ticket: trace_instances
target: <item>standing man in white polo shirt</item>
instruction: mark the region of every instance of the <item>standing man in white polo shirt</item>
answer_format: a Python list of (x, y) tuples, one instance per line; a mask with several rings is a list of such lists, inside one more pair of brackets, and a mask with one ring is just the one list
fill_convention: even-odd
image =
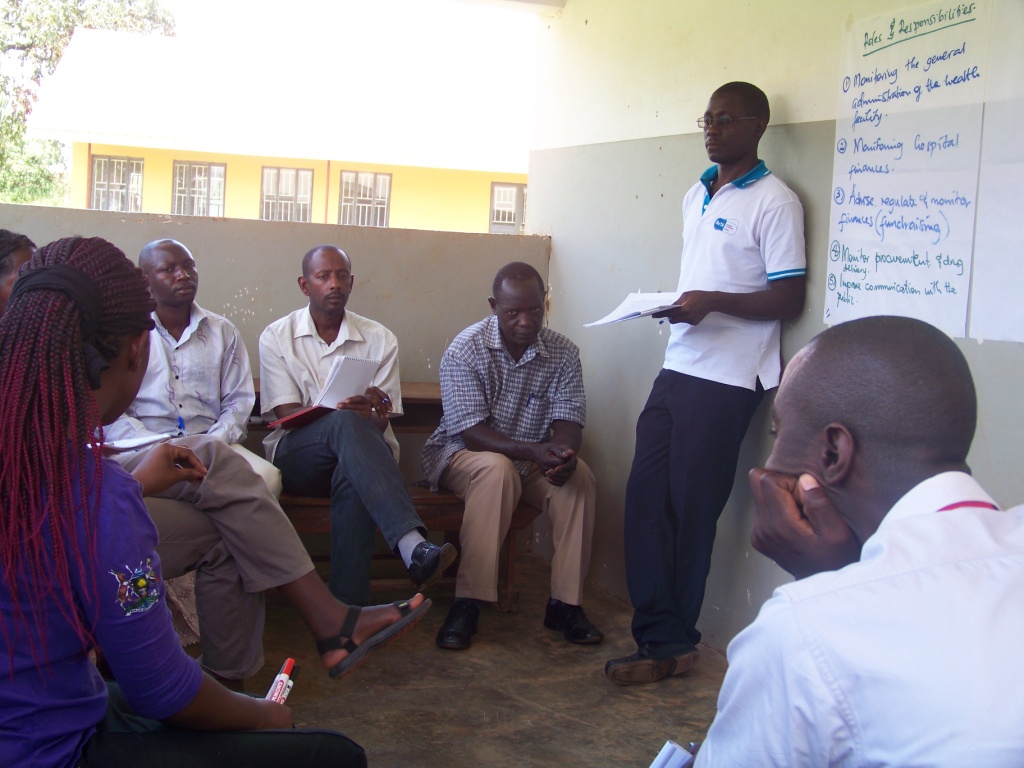
[(714, 163), (686, 195), (683, 202), (683, 250), (676, 308), (655, 316), (668, 318), (673, 327), (664, 363), (637, 424), (635, 454), (626, 492), (624, 544), (628, 587), (634, 610), (632, 629), (638, 652), (606, 663), (608, 679), (620, 685), (643, 684), (690, 671), (696, 662), (699, 618), (718, 519), (730, 495), (743, 436), (765, 390), (778, 386), (781, 374), (780, 321), (798, 316), (804, 304), (806, 267), (802, 207), (796, 195), (758, 159), (758, 145), (769, 121), (769, 104), (764, 92), (749, 83), (731, 82), (714, 91), (699, 125), (703, 128), (707, 154)]

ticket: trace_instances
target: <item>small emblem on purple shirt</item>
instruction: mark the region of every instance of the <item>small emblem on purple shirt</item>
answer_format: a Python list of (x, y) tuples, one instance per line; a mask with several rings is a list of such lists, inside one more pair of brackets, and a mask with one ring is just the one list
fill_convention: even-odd
[(108, 572), (117, 579), (118, 589), (116, 599), (122, 608), (126, 616), (148, 610), (159, 601), (159, 587), (160, 579), (153, 569), (151, 561), (148, 557), (144, 566), (141, 562), (137, 568), (125, 566), (123, 570), (112, 570)]

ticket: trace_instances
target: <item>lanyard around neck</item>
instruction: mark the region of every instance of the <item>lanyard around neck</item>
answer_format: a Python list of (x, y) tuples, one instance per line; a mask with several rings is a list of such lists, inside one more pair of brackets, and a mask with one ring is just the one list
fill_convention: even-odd
[(982, 508), (996, 510), (1000, 509), (996, 505), (989, 502), (981, 501), (964, 501), (947, 505), (935, 511), (940, 512), (949, 511), (961, 508)]

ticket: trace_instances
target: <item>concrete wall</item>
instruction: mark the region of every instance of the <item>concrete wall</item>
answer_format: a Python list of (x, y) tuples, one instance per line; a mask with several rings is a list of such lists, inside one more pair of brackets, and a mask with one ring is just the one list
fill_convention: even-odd
[(502, 265), (515, 260), (529, 262), (546, 276), (550, 245), (547, 237), (488, 235), (167, 216), (142, 214), (128, 216), (115, 213), (0, 204), (0, 227), (26, 234), (40, 245), (68, 235), (100, 236), (112, 241), (135, 260), (142, 246), (155, 239), (169, 237), (181, 241), (192, 250), (200, 270), (199, 304), (232, 320), (241, 331), (258, 376), (258, 337), (270, 322), (307, 303), (297, 285), (302, 254), (318, 244), (331, 243), (344, 248), (352, 260), (356, 283), (348, 306), (354, 311), (379, 321), (395, 332), (400, 341), (401, 376), (404, 380), (437, 381), (437, 362), (454, 334), (490, 313), (487, 301), (494, 274)]
[[(682, 243), (680, 206), (683, 194), (709, 164), (694, 120), (703, 113), (709, 94), (720, 84), (735, 79), (754, 81), (766, 91), (772, 103), (772, 122), (761, 145), (760, 157), (799, 194), (805, 207), (809, 273), (807, 306), (799, 319), (784, 325), (783, 354), (786, 359), (824, 327), (822, 321), (835, 118), (835, 96), (842, 31), (849, 21), (907, 7), (900, 0), (795, 0), (761, 4), (728, 0), (713, 5), (663, 0), (627, 3), (616, 0), (567, 0), (564, 10), (543, 22), (535, 151), (531, 155), (527, 230), (552, 236), (550, 324), (581, 345), (589, 405), (583, 456), (594, 468), (599, 482), (599, 509), (590, 574), (609, 590), (626, 599), (621, 538), (624, 490), (633, 451), (635, 422), (663, 360), (668, 328), (648, 319), (586, 330), (581, 326), (611, 310), (630, 291), (674, 290)], [(755, 418), (744, 445), (732, 498), (720, 521), (712, 570), (699, 627), (710, 645), (722, 648), (753, 618), (772, 590), (790, 576), (748, 546), (752, 508), (745, 478), (748, 468), (763, 463), (770, 450), (767, 398)], [(1024, 413), (1017, 383), (1024, 374), (1024, 345), (960, 340), (979, 386), (979, 425), (970, 460), (975, 473), (1002, 504), (1024, 501), (1024, 447), (1018, 437)], [(994, 0), (995, 19), (1019, 0)]]

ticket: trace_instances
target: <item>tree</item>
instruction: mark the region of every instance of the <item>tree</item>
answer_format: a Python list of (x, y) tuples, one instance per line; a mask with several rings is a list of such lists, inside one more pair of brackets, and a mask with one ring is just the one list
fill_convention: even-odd
[(174, 35), (174, 20), (170, 13), (159, 5), (159, 0), (0, 0), (0, 151), (0, 201), (24, 203), (38, 202), (56, 204), (64, 199), (65, 183), (61, 169), (63, 154), (59, 141), (26, 139), (26, 122), (36, 98), (36, 91), (43, 77), (52, 74), (76, 27)]

